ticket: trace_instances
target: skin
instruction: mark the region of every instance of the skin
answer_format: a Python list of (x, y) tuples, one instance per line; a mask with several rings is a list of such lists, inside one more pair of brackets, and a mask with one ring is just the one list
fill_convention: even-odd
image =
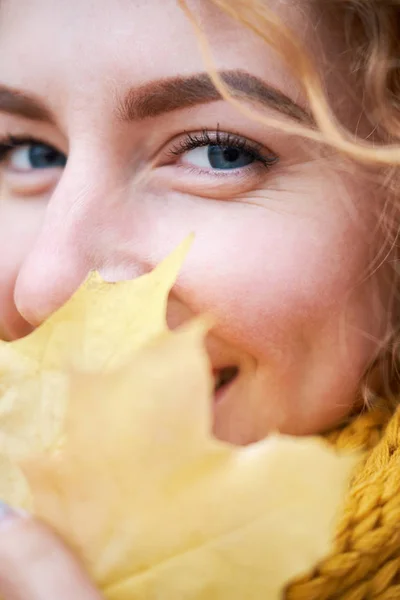
[(72, 556), (59, 539), (42, 525), (27, 516), (22, 518), (18, 515), (9, 515), (0, 525), (0, 595), (6, 600), (62, 600), (101, 600), (101, 595), (95, 589), (87, 577), (82, 568)]
[[(219, 438), (238, 444), (248, 444), (275, 430), (298, 435), (321, 432), (337, 423), (354, 408), (361, 379), (385, 331), (389, 293), (379, 282), (379, 272), (373, 279), (364, 277), (373, 254), (383, 240), (371, 239), (382, 200), (358, 167), (311, 143), (252, 121), (222, 100), (122, 124), (115, 115), (117, 103), (129, 87), (143, 85), (157, 79), (205, 71), (193, 30), (173, 0), (103, 2), (78, 0), (54, 4), (53, 0), (3, 0), (0, 12), (0, 56), (0, 84), (36, 96), (55, 117), (53, 125), (0, 112), (0, 136), (28, 136), (42, 141), (68, 156), (67, 168), (31, 169), (26, 146), (10, 152), (0, 169), (0, 327), (4, 338), (16, 339), (37, 326), (70, 297), (92, 268), (111, 281), (132, 278), (149, 271), (192, 231), (196, 233), (195, 243), (169, 300), (168, 325), (176, 327), (198, 312), (211, 312), (218, 322), (206, 342), (212, 369), (237, 366), (240, 375), (218, 396), (214, 408), (214, 432)], [(246, 69), (308, 110), (299, 83), (283, 63), (264, 43), (204, 2), (193, 3), (201, 18), (219, 69)], [(303, 39), (318, 58), (335, 113), (352, 129), (368, 134), (361, 110), (343, 82), (347, 67), (339, 62), (341, 38), (308, 7), (290, 1), (271, 3), (282, 19)], [(173, 156), (188, 131), (194, 134), (204, 130), (236, 133), (260, 146), (262, 155), (273, 163), (267, 168), (257, 161), (241, 170), (218, 172), (209, 165), (205, 148)], [(61, 560), (61, 576), (74, 582), (74, 598), (97, 598), (57, 541), (30, 520), (14, 524), (16, 540), (35, 535), (44, 549), (43, 572), (55, 572), (49, 561)], [(25, 573), (20, 593), (14, 595), (1, 570), (6, 561), (0, 558), (0, 593), (6, 600), (55, 597), (49, 592), (34, 592), (25, 550), (14, 543), (9, 551), (10, 534), (0, 533), (0, 557), (11, 555), (8, 564)], [(148, 178), (137, 178), (147, 168)]]

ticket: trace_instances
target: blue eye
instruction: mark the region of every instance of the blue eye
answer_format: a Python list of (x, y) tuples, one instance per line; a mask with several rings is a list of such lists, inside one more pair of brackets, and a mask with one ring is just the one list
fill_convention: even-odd
[(206, 148), (207, 152), (207, 158), (210, 165), (213, 169), (221, 170), (238, 169), (249, 165), (253, 163), (256, 158), (247, 151), (239, 148), (231, 147), (225, 147), (217, 145), (211, 145)]
[[(32, 169), (61, 168), (66, 166), (66, 156), (50, 146), (42, 144), (34, 144), (26, 147), (27, 155), (28, 153), (27, 159)], [(23, 147), (19, 150), (23, 150)]]
[(0, 145), (0, 162), (7, 162), (7, 166), (13, 170), (24, 173), (36, 170), (64, 168), (67, 162), (67, 156), (53, 147), (44, 143), (26, 139), (11, 138)]
[(278, 158), (274, 153), (256, 143), (237, 135), (220, 131), (210, 132), (204, 130), (200, 133), (187, 133), (185, 138), (178, 141), (171, 151), (172, 156), (178, 156), (181, 164), (190, 165), (208, 171), (238, 171), (257, 163), (269, 168), (277, 162)]
[(205, 146), (201, 146), (193, 149), (186, 152), (182, 162), (204, 169), (225, 170), (229, 170), (240, 169), (248, 166), (255, 162), (256, 158), (251, 151), (239, 147), (231, 146), (223, 146), (214, 144), (210, 144)]

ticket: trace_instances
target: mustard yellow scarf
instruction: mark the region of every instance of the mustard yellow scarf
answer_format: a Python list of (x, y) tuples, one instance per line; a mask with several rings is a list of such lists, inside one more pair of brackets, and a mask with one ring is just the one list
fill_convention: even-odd
[(328, 440), (338, 449), (357, 449), (365, 452), (364, 459), (355, 473), (338, 525), (332, 553), (306, 576), (292, 583), (286, 590), (285, 600), (389, 600), (400, 599), (400, 408), (393, 415), (386, 409), (378, 408), (356, 418), (348, 424), (328, 435)]

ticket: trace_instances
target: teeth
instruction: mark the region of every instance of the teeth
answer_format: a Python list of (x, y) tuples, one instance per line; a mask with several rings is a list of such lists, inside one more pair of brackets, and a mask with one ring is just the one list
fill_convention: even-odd
[(238, 372), (238, 367), (227, 367), (220, 370), (215, 376), (215, 391), (218, 391), (221, 387), (225, 385), (231, 381), (237, 376)]

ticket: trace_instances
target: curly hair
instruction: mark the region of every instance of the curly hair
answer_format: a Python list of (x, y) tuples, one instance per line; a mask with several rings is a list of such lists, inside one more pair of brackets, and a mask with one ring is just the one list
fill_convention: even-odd
[(400, 219), (400, 0), (310, 0), (311, 7), (319, 10), (323, 18), (333, 19), (338, 26), (348, 60), (349, 73), (362, 90), (362, 108), (372, 133), (368, 140), (347, 129), (335, 116), (324, 88), (324, 83), (313, 60), (300, 41), (264, 0), (208, 0), (214, 5), (251, 30), (279, 53), (304, 88), (315, 123), (315, 128), (284, 120), (248, 108), (218, 75), (206, 38), (184, 0), (178, 1), (195, 26), (210, 75), (221, 96), (232, 103), (250, 118), (329, 145), (358, 163), (378, 167), (372, 171), (382, 190), (385, 203), (379, 214), (379, 226), (384, 233), (384, 242), (371, 261), (370, 274), (376, 271), (384, 264), (388, 266), (387, 273), (391, 283), (392, 299), (389, 318), (390, 328), (364, 378), (361, 393), (366, 404), (370, 404), (377, 397), (372, 382), (379, 373), (380, 393), (391, 402), (397, 402), (400, 390), (400, 274), (398, 252), (398, 243)]

